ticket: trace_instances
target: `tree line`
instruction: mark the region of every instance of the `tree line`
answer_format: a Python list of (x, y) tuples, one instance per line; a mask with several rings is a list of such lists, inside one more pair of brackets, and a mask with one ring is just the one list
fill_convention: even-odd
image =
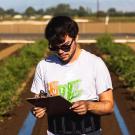
[(17, 14), (21, 14), (21, 15), (30, 17), (31, 16), (36, 16), (51, 15), (55, 16), (57, 15), (61, 15), (76, 16), (80, 17), (95, 16), (99, 16), (103, 17), (107, 15), (114, 17), (112, 16), (118, 16), (118, 17), (122, 16), (126, 16), (130, 17), (135, 16), (135, 11), (131, 12), (128, 12), (118, 11), (114, 8), (110, 8), (106, 11), (99, 10), (99, 11), (92, 12), (92, 10), (88, 8), (83, 8), (85, 7), (81, 6), (77, 9), (75, 8), (76, 9), (71, 8), (69, 4), (58, 4), (58, 5), (54, 7), (50, 7), (46, 9), (37, 9), (37, 10), (31, 6), (25, 9), (25, 11), (20, 13), (21, 12), (16, 11), (13, 9), (12, 8), (10, 9), (5, 10), (4, 8), (0, 7), (0, 16), (7, 16), (5, 15), (13, 16)]

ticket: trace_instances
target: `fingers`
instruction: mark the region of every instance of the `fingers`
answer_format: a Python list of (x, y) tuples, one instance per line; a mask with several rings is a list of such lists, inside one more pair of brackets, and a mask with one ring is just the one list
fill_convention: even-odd
[(32, 109), (32, 114), (37, 118), (41, 118), (45, 115), (46, 111), (46, 108), (44, 108), (36, 107)]
[(79, 108), (81, 109), (74, 109), (73, 111), (80, 115), (86, 114), (87, 112), (87, 110), (83, 108)]
[(73, 109), (79, 107), (80, 105), (79, 101), (76, 102), (75, 101), (71, 107), (71, 109)]
[(40, 110), (39, 112), (39, 110), (35, 112), (35, 116), (38, 118), (42, 118), (44, 116), (45, 112), (45, 110)]
[(86, 114), (88, 110), (88, 106), (87, 101), (78, 101), (74, 103), (73, 103), (72, 107), (69, 109), (73, 109), (72, 110), (80, 115)]
[(80, 106), (76, 108), (73, 109), (73, 111), (77, 113), (83, 115), (81, 114), (86, 114), (87, 112), (87, 108), (83, 105), (81, 106)]

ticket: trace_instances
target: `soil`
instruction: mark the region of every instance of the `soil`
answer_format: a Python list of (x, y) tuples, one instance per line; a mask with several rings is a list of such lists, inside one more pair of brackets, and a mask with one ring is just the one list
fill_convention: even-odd
[[(34, 96), (30, 93), (30, 88), (32, 80), (33, 79), (31, 79), (21, 96), (20, 98), (21, 100), (20, 104), (18, 106), (14, 107), (14, 109), (4, 116), (4, 120), (0, 122), (0, 135), (17, 135), (29, 111), (31, 107), (25, 100), (25, 98)], [(130, 135), (134, 135), (135, 131), (135, 125), (133, 124), (135, 120), (135, 101), (133, 101), (130, 97), (130, 95), (127, 88), (124, 86), (122, 82), (118, 80), (118, 78), (115, 74), (111, 72), (111, 75), (113, 83), (114, 90), (113, 90), (115, 102), (116, 102), (121, 113), (128, 128)], [(103, 135), (122, 135), (122, 134), (118, 125), (117, 121), (116, 121), (114, 113), (113, 113), (110, 115), (102, 116), (101, 123), (103, 131)], [(44, 118), (37, 120), (36, 124), (33, 131), (32, 135), (46, 135), (47, 123), (47, 117), (44, 117)], [(101, 53), (97, 50), (96, 45), (82, 45), (82, 48), (86, 48), (85, 49), (94, 53), (101, 56)]]
[(130, 46), (135, 52), (135, 43), (128, 43), (129, 48)]
[(1, 43), (0, 44), (0, 51), (9, 47), (13, 45), (13, 44)]
[[(8, 45), (8, 46), (4, 48), (4, 47), (1, 46), (2, 49), (0, 51), (0, 60), (2, 60), (8, 57), (8, 56), (12, 56), (10, 55), (17, 53), (17, 51), (21, 48), (27, 44), (11, 44), (13, 45), (9, 44)], [(4, 45), (3, 44), (3, 46), (4, 46)]]

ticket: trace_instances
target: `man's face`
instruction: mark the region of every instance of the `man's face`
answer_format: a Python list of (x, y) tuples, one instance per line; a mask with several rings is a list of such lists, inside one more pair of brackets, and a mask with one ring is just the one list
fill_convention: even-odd
[(49, 46), (50, 50), (54, 51), (63, 62), (65, 62), (69, 60), (69, 58), (70, 60), (76, 48), (76, 45), (74, 39), (68, 36), (65, 36), (65, 42), (61, 44), (52, 46), (51, 45)]

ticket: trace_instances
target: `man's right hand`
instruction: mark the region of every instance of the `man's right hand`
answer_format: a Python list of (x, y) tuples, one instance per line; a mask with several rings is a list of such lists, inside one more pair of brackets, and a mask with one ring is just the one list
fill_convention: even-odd
[(32, 114), (37, 118), (42, 118), (46, 113), (46, 108), (37, 107), (33, 107), (35, 108), (32, 108)]

